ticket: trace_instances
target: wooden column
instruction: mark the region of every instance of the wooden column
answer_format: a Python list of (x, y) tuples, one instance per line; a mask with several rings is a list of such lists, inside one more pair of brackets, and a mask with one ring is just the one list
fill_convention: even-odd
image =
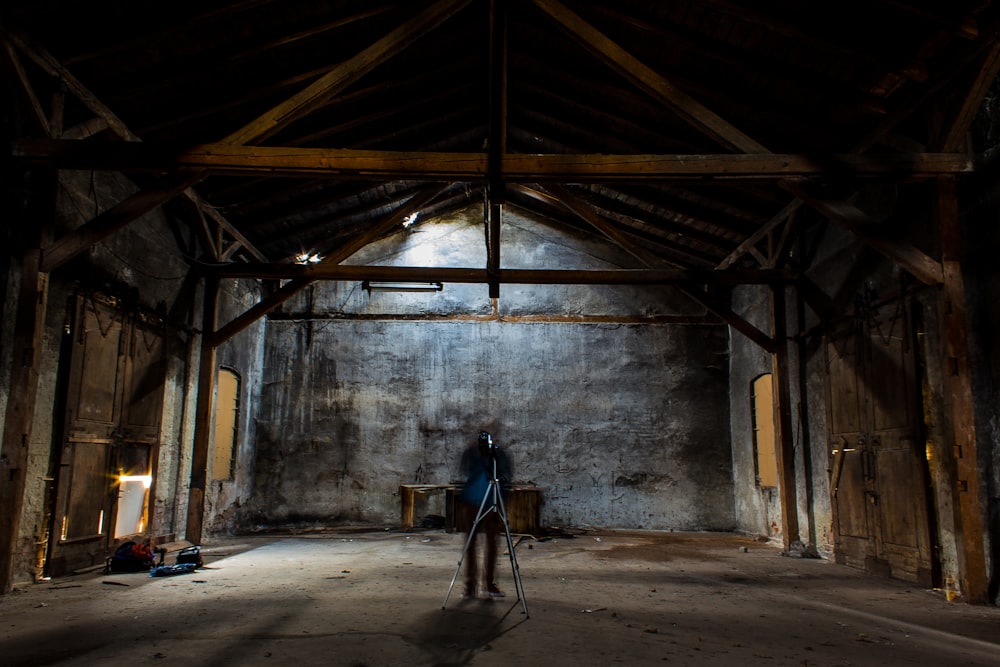
[(26, 253), (22, 261), (21, 282), (18, 298), (14, 334), (10, 389), (0, 451), (0, 593), (11, 592), (13, 581), (13, 567), (23, 505), (30, 440), (35, 411), (40, 359), (44, 337), (44, 324), (48, 290), (48, 276), (40, 271), (41, 249), (32, 249)]
[(217, 349), (214, 343), (214, 336), (218, 321), (218, 302), (219, 280), (214, 274), (205, 278), (200, 366), (197, 395), (195, 434), (192, 455), (187, 522), (185, 538), (193, 544), (199, 544), (202, 540), (208, 460), (211, 438), (215, 390)]
[(774, 383), (775, 421), (780, 500), (782, 511), (782, 524), (783, 546), (787, 553), (790, 549), (792, 544), (799, 541), (799, 531), (794, 454), (794, 444), (792, 434), (789, 364), (787, 338), (787, 321), (785, 292), (786, 286), (783, 282), (771, 285), (771, 307), (774, 347), (772, 362)]
[(966, 304), (961, 259), (961, 238), (956, 186), (954, 178), (940, 177), (937, 183), (937, 213), (941, 231), (942, 247), (943, 285), (941, 296), (942, 319), (945, 329), (944, 367), (947, 373), (946, 386), (951, 398), (951, 413), (954, 435), (956, 523), (961, 532), (957, 546), (961, 592), (968, 602), (980, 603), (987, 601), (988, 587), (984, 540), (984, 509), (982, 503), (975, 426), (975, 409), (969, 371)]

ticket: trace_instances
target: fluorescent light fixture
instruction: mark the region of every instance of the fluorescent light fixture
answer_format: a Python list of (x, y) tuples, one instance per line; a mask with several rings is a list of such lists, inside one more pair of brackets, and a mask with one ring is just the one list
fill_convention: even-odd
[(428, 282), (418, 283), (396, 282), (362, 281), (362, 289), (370, 293), (379, 291), (388, 292), (439, 292), (443, 290), (443, 284), (440, 282)]

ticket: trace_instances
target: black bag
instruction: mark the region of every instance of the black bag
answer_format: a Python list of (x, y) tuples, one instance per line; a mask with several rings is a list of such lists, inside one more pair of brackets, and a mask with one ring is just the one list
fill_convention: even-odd
[(117, 547), (113, 555), (106, 561), (105, 573), (120, 572), (133, 572), (148, 571), (155, 563), (155, 559), (150, 548), (146, 545), (140, 545), (133, 541), (126, 541)]
[(200, 552), (200, 546), (192, 546), (182, 549), (178, 554), (176, 560), (177, 564), (189, 563), (193, 563), (200, 567), (203, 565), (203, 559)]

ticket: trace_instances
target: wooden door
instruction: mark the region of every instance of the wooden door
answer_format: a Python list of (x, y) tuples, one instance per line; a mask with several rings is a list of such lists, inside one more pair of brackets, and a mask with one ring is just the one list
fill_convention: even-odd
[[(47, 557), (47, 572), (54, 577), (74, 569), (102, 563), (118, 537), (135, 535), (141, 538), (148, 527), (150, 489), (157, 450), (164, 378), (163, 337), (155, 321), (124, 313), (116, 299), (91, 294), (77, 298), (66, 387), (65, 434), (56, 482), (51, 545)], [(134, 520), (119, 513), (123, 507)]]
[(838, 562), (888, 576), (931, 586), (933, 550), (930, 539), (928, 472), (922, 442), (922, 418), (913, 338), (903, 301), (883, 305), (864, 309), (865, 315), (831, 334), (827, 344), (829, 417), (831, 442), (831, 488), (834, 512), (835, 556)]

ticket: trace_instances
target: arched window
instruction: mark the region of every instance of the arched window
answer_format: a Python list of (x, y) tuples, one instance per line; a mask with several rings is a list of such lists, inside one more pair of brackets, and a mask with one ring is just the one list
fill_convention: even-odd
[(240, 376), (234, 370), (223, 367), (219, 369), (212, 460), (212, 481), (231, 480), (234, 475), (238, 438), (240, 407)]
[(753, 440), (756, 482), (758, 486), (766, 488), (776, 488), (778, 483), (777, 466), (777, 447), (775, 421), (775, 407), (773, 395), (772, 374), (763, 374), (753, 381), (751, 389), (751, 411), (753, 426)]

